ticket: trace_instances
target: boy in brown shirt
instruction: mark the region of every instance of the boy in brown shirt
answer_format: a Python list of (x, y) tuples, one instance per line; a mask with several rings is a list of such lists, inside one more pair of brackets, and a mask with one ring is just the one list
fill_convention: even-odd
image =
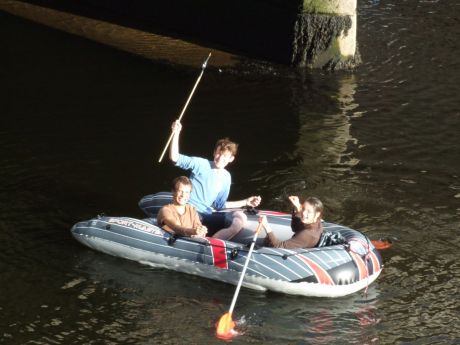
[(195, 208), (191, 205), (188, 202), (192, 188), (192, 184), (188, 177), (183, 176), (173, 179), (173, 203), (163, 206), (160, 210), (157, 216), (157, 222), (160, 227), (169, 232), (180, 236), (201, 237), (205, 237), (207, 233), (207, 229), (201, 222), (198, 214)]

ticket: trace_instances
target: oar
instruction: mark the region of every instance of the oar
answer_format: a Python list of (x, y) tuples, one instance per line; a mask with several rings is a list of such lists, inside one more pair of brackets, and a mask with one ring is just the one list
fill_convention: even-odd
[(239, 293), (251, 255), (255, 245), (257, 237), (259, 232), (262, 227), (262, 223), (259, 223), (250, 246), (246, 261), (245, 263), (236, 289), (228, 312), (221, 316), (218, 322), (216, 332), (216, 336), (221, 339), (227, 340), (231, 339), (234, 335), (238, 334), (234, 329), (235, 323), (232, 319), (232, 315), (236, 302)]
[(384, 250), (390, 248), (391, 248), (393, 243), (391, 239), (379, 239), (377, 240), (371, 240), (372, 245), (373, 244), (376, 249), (380, 250)]
[[(182, 118), (191, 99), (201, 79), (208, 62), (211, 56), (210, 52), (208, 56), (206, 59), (203, 63), (201, 72), (198, 77), (190, 94), (186, 102), (178, 119), (179, 123)], [(174, 134), (174, 132), (172, 132), (163, 150), (158, 162), (160, 163), (161, 162), (168, 147), (169, 146)]]

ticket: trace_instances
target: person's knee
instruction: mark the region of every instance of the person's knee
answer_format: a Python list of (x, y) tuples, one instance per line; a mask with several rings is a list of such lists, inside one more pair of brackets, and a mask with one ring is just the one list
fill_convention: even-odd
[(237, 232), (239, 232), (244, 226), (244, 225), (243, 221), (239, 218), (233, 218), (232, 223), (230, 227), (232, 228)]
[(237, 220), (241, 222), (242, 226), (246, 225), (247, 221), (247, 217), (245, 213), (241, 211), (237, 211), (233, 213), (233, 219), (234, 221)]
[(242, 212), (241, 212), (238, 211), (233, 214), (232, 223), (231, 227), (237, 232), (241, 231), (243, 229), (247, 222), (247, 216)]

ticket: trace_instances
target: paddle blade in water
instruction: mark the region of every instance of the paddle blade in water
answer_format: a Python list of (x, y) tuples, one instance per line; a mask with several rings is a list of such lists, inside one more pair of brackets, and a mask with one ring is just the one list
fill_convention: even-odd
[(392, 245), (392, 241), (388, 239), (381, 239), (377, 240), (373, 240), (371, 241), (375, 248), (379, 250), (384, 250), (390, 248)]
[(232, 317), (231, 313), (227, 312), (220, 318), (217, 324), (216, 335), (219, 338), (225, 340), (230, 340), (233, 336), (237, 334), (237, 332), (233, 329), (235, 325), (235, 323), (232, 319)]

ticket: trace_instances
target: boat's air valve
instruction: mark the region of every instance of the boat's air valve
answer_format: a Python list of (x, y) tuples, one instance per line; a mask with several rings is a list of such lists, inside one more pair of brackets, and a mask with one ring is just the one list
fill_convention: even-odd
[(239, 253), (239, 249), (238, 248), (234, 248), (231, 250), (230, 257), (232, 260), (236, 259)]
[(168, 245), (172, 245), (176, 242), (177, 238), (176, 236), (170, 236), (167, 242), (168, 242)]

